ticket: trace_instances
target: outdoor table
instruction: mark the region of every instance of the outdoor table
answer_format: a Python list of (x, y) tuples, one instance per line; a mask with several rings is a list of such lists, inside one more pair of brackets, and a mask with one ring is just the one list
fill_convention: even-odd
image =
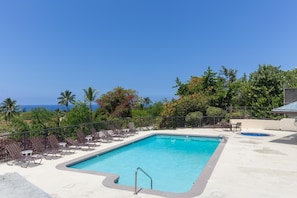
[(58, 144), (62, 147), (66, 147), (66, 144), (68, 143), (64, 142), (59, 142)]
[(26, 156), (31, 155), (32, 155), (33, 151), (34, 150), (25, 150), (21, 151), (22, 154)]
[(86, 136), (85, 138), (88, 142), (92, 140), (92, 136)]

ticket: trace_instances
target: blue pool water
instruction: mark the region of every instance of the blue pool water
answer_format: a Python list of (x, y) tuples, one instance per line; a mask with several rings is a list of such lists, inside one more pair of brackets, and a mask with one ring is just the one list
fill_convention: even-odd
[[(117, 149), (89, 159), (85, 161), (69, 166), (71, 168), (116, 174), (120, 176), (118, 183), (119, 184), (130, 186), (135, 186), (135, 171), (139, 166), (153, 178), (153, 189), (158, 190), (177, 193), (182, 192), (186, 192), (190, 190), (219, 144), (221, 139), (213, 138), (179, 136), (155, 135)], [(138, 172), (138, 187), (143, 188), (150, 188), (150, 181), (142, 172)]]

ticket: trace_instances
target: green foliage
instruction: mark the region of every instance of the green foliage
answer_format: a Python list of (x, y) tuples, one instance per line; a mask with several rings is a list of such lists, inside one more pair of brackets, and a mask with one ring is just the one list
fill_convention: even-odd
[(53, 112), (52, 111), (52, 116), (50, 122), (48, 124), (49, 127), (52, 128), (60, 127), (63, 119), (64, 119), (67, 113), (68, 112), (62, 111), (59, 109), (58, 109), (56, 110)]
[(6, 122), (10, 122), (11, 119), (19, 114), (21, 111), (20, 107), (17, 105), (17, 101), (10, 98), (6, 98), (0, 105), (0, 111), (1, 117), (3, 117)]
[(132, 109), (132, 118), (143, 117), (155, 117), (160, 116), (163, 109), (163, 103), (161, 102), (157, 102), (149, 106), (145, 107), (136, 108)]
[(297, 86), (297, 68), (294, 68), (294, 69), (284, 72), (284, 80), (283, 84), (284, 88), (296, 88)]
[[(204, 105), (227, 109), (231, 106), (246, 106), (253, 107), (251, 112), (248, 114), (254, 117), (264, 118), (262, 117), (271, 118), (275, 118), (276, 115), (270, 113), (271, 109), (278, 107), (283, 105), (283, 88), (293, 88), (297, 87), (297, 68), (286, 72), (280, 70), (280, 66), (264, 65), (259, 65), (258, 70), (250, 74), (249, 79), (245, 73), (241, 78), (237, 79), (237, 70), (229, 69), (224, 66), (223, 65), (218, 77), (217, 73), (212, 71), (209, 66), (202, 77), (191, 76), (191, 80), (186, 83), (182, 83), (177, 77), (175, 88), (178, 88), (176, 95), (180, 96), (180, 98), (165, 104), (162, 116), (182, 116), (190, 112), (197, 111), (205, 112), (203, 109), (192, 107), (196, 105), (191, 104), (187, 106), (186, 98), (198, 94), (200, 98), (206, 97), (208, 102)], [(193, 103), (196, 103), (194, 98)]]
[(32, 115), (31, 111), (27, 111), (29, 112), (24, 112), (20, 113), (20, 117), (24, 120), (31, 120)]
[(52, 117), (53, 113), (53, 112), (48, 110), (44, 108), (36, 108), (31, 110), (31, 129), (36, 130), (44, 129), (48, 127), (48, 123), (49, 123)]
[(58, 104), (66, 106), (67, 110), (68, 112), (69, 110), (69, 103), (74, 104), (75, 104), (75, 99), (76, 95), (74, 94), (72, 94), (72, 92), (68, 90), (65, 91), (60, 93), (60, 97), (56, 98), (59, 100)]
[(149, 116), (149, 114), (148, 110), (144, 109), (133, 109), (132, 112), (132, 116), (133, 118), (140, 117), (145, 117)]
[(163, 102), (158, 102), (154, 103), (155, 104), (149, 106), (147, 109), (147, 112), (148, 110), (150, 116), (155, 117), (160, 116), (163, 110)]
[(12, 128), (12, 131), (18, 132), (22, 132), (29, 131), (30, 129), (30, 128), (29, 124), (20, 117), (15, 117), (11, 119), (11, 124), (10, 124)]
[(207, 95), (211, 95), (216, 93), (217, 92), (218, 82), (217, 73), (213, 72), (209, 65), (207, 71), (205, 71), (203, 76), (202, 77), (202, 81), (201, 86), (202, 84), (202, 89), (205, 93)]
[(201, 94), (194, 94), (192, 95), (180, 97), (178, 100), (174, 100), (174, 99), (170, 102), (164, 104), (162, 114), (160, 115), (165, 116), (186, 116), (188, 113), (197, 111), (204, 112), (206, 111), (206, 107), (208, 106), (208, 99), (205, 95)]
[(189, 95), (189, 90), (187, 86), (187, 84), (183, 84), (178, 77), (177, 77), (175, 81), (176, 83), (176, 85), (172, 88), (177, 88), (177, 90), (176, 95), (181, 96)]
[(92, 104), (96, 99), (96, 97), (99, 92), (98, 90), (94, 89), (91, 87), (87, 88), (89, 89), (83, 89), (84, 93), (85, 102), (88, 103), (89, 103), (89, 115), (91, 122), (93, 119), (93, 115)]
[[(249, 106), (255, 107), (253, 113), (257, 117), (269, 117), (269, 113), (273, 107), (277, 107), (282, 105), (283, 97), (283, 71), (280, 70), (280, 67), (276, 67), (271, 65), (260, 65), (257, 71), (250, 74), (249, 82), (250, 88), (247, 102)], [(265, 109), (262, 108), (265, 107)]]
[(185, 119), (187, 126), (193, 127), (197, 127), (201, 125), (201, 121), (203, 117), (203, 113), (198, 111), (194, 112), (192, 112), (188, 114), (187, 115)]
[(218, 107), (209, 106), (208, 108), (207, 106), (206, 115), (209, 116), (224, 116), (225, 112), (224, 110)]
[(80, 102), (75, 104), (74, 108), (73, 108), (67, 113), (66, 117), (62, 120), (62, 124), (65, 126), (78, 125), (83, 123), (87, 123), (90, 122), (90, 116), (89, 116), (90, 111), (86, 104), (87, 103), (82, 103)]

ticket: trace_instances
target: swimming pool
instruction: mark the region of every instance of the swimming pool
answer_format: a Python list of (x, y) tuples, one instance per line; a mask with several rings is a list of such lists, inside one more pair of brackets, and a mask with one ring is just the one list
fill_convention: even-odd
[[(207, 163), (211, 160), (213, 154), (216, 150), (222, 139), (221, 137), (209, 138), (211, 137), (202, 137), (183, 135), (169, 135), (157, 134), (143, 139), (115, 149), (111, 151), (101, 153), (84, 160), (68, 164), (67, 167), (73, 169), (103, 173), (106, 175), (118, 175), (118, 178), (113, 177), (118, 186), (130, 186), (130, 189), (134, 188), (135, 182), (135, 170), (139, 167), (152, 177), (153, 183), (153, 190), (157, 192), (182, 193), (187, 193), (194, 189), (196, 183), (204, 187), (207, 181), (203, 182), (197, 182), (200, 175), (204, 175), (203, 171), (214, 167), (215, 163), (205, 168)], [(144, 174), (138, 173), (137, 185), (139, 188), (150, 189), (150, 179)], [(197, 193), (197, 189), (193, 190)]]

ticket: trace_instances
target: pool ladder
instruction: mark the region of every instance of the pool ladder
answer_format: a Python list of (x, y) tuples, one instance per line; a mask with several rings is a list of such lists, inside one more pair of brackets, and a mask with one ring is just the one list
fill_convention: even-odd
[(151, 189), (153, 188), (153, 184), (152, 177), (142, 169), (143, 168), (138, 167), (135, 172), (135, 190), (134, 194), (136, 194), (140, 191), (137, 190), (137, 177), (139, 169), (142, 173), (143, 173), (150, 179)]

